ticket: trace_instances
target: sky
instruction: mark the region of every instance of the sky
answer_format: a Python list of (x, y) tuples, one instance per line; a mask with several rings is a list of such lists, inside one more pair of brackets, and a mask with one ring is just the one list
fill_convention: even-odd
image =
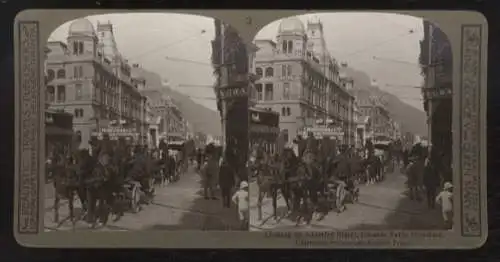
[[(196, 102), (212, 109), (216, 108), (213, 89), (209, 88), (214, 82), (213, 70), (210, 65), (211, 49), (211, 41), (214, 37), (214, 28), (213, 19), (206, 17), (181, 14), (135, 13), (131, 14), (112, 14), (86, 17), (96, 26), (97, 21), (113, 23), (116, 43), (122, 55), (132, 63), (138, 63), (144, 68), (157, 73), (170, 82), (176, 90), (189, 96)], [(403, 101), (423, 111), (420, 90), (412, 87), (421, 85), (423, 80), (418, 66), (419, 42), (423, 37), (422, 19), (410, 16), (378, 13), (357, 13), (327, 13), (299, 16), (305, 25), (309, 19), (320, 19), (323, 24), (325, 37), (330, 54), (340, 62), (347, 62), (348, 66), (365, 72), (378, 83), (380, 88), (399, 97)], [(278, 20), (263, 27), (257, 35), (256, 39), (275, 39), (280, 21)], [(66, 42), (70, 21), (55, 30), (48, 40)]]

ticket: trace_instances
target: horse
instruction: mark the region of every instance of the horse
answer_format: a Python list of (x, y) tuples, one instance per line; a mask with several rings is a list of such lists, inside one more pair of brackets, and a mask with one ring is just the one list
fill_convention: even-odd
[(278, 169), (277, 167), (266, 153), (263, 153), (262, 158), (257, 159), (252, 168), (256, 175), (257, 181), (257, 193), (258, 197), (257, 201), (258, 215), (258, 220), (262, 220), (262, 206), (264, 198), (271, 194), (273, 204), (274, 216), (275, 217), (277, 216), (276, 212), (277, 206), (277, 194), (276, 183), (276, 176), (278, 173)]
[(152, 170), (151, 170), (153, 178), (154, 184), (163, 187), (166, 185), (167, 179), (167, 175), (164, 168), (165, 162), (164, 160), (160, 158), (159, 153), (160, 152), (156, 151), (152, 153), (151, 160)]
[[(67, 158), (61, 155), (55, 162), (52, 170), (53, 178), (52, 182), (54, 187), (55, 194), (54, 199), (54, 222), (58, 223), (57, 227), (61, 226), (69, 218), (74, 228), (76, 223), (74, 203), (75, 199), (75, 195), (79, 197), (81, 203), (85, 204), (85, 196), (80, 185), (81, 179), (74, 163), (73, 158)], [(59, 210), (61, 206), (60, 201), (64, 199), (68, 200), (69, 217), (59, 222)]]

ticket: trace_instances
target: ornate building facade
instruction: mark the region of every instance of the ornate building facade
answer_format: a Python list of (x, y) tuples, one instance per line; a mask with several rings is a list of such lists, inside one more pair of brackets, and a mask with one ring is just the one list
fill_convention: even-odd
[(113, 27), (111, 23), (97, 24), (97, 31), (88, 19), (80, 19), (75, 21), (70, 25), (66, 43), (60, 42), (48, 42), (47, 46), (50, 50), (47, 59), (47, 81), (46, 99), (50, 104), (50, 109), (63, 110), (74, 115), (73, 127), (82, 140), (80, 148), (88, 148), (92, 133), (109, 126), (110, 122), (120, 120), (119, 123), (133, 129), (139, 134), (146, 124), (145, 117), (145, 98), (140, 93), (132, 82), (130, 64), (119, 54), (113, 33)]
[(305, 128), (320, 125), (345, 129), (350, 116), (349, 111), (349, 104), (353, 97), (340, 84), (339, 65), (330, 55), (327, 49), (323, 33), (323, 24), (319, 21), (311, 21), (307, 23), (307, 29), (297, 17), (293, 17), (282, 20), (277, 33), (276, 42), (272, 40), (255, 40), (258, 50), (255, 56), (254, 66), (255, 74), (261, 78), (256, 81), (253, 97), (257, 102), (257, 107), (268, 109), (280, 113), (280, 129), (285, 130), (288, 135), (287, 139), (289, 144)]

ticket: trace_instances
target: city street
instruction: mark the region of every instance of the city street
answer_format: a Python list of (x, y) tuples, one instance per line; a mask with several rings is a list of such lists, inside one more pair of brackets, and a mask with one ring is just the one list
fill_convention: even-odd
[[(222, 207), (221, 200), (205, 200), (203, 197), (203, 191), (200, 185), (200, 177), (193, 169), (189, 172), (181, 176), (180, 180), (165, 186), (164, 188), (156, 187), (156, 195), (152, 204), (148, 205), (144, 205), (142, 210), (136, 214), (128, 212), (118, 221), (114, 222), (112, 220), (104, 227), (96, 230), (110, 231), (161, 230), (238, 230), (239, 226), (238, 215), (236, 207), (232, 206), (230, 209)], [(53, 187), (47, 184), (46, 189), (45, 228), (47, 231), (58, 230), (73, 230), (73, 228), (70, 221), (65, 221), (59, 228), (53, 221), (54, 216), (52, 207), (54, 202), (53, 197)], [(62, 220), (68, 217), (67, 201), (64, 201), (60, 210), (60, 219)], [(88, 224), (82, 221), (77, 221), (75, 230), (90, 230)], [(77, 206), (77, 214), (81, 211), (79, 200), (77, 200), (75, 205)]]
[(305, 230), (309, 231), (314, 230), (322, 231), (327, 230), (352, 230), (403, 229), (407, 230), (432, 229), (442, 229), (442, 220), (440, 211), (438, 205), (433, 211), (427, 208), (426, 201), (418, 202), (410, 200), (406, 194), (406, 176), (399, 173), (387, 174), (386, 179), (382, 182), (371, 185), (359, 185), (360, 191), (359, 202), (352, 204), (347, 204), (347, 209), (341, 213), (331, 212), (321, 221), (312, 220), (311, 226), (301, 225), (297, 227), (293, 221), (284, 217), (286, 210), (286, 205), (282, 197), (278, 201), (278, 219), (276, 220), (271, 216), (272, 212), (272, 203), (270, 198), (265, 199), (263, 210), (263, 220), (259, 222), (257, 216), (258, 212), (256, 202), (257, 198), (256, 193), (256, 183), (250, 184), (250, 191), (255, 193), (251, 195), (250, 210), (250, 227), (252, 231), (271, 230)]

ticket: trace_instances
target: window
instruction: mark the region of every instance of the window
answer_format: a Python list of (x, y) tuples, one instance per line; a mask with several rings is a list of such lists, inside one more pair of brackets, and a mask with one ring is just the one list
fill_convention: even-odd
[(283, 53), (287, 53), (287, 41), (283, 41), (282, 44)]
[(82, 109), (76, 109), (75, 108), (74, 113), (75, 118), (82, 118), (84, 114), (84, 110)]
[(61, 86), (57, 86), (57, 102), (64, 102), (65, 100), (65, 86), (59, 85)]
[(82, 88), (82, 84), (75, 84), (75, 100), (77, 100), (77, 101), (82, 99), (82, 92), (83, 92)]
[(65, 75), (65, 70), (63, 69), (59, 69), (57, 72), (57, 78), (60, 79), (67, 77)]
[(262, 84), (256, 84), (257, 100), (263, 100), (263, 93), (262, 93), (263, 91)]
[(46, 101), (51, 103), (55, 102), (55, 91), (53, 86), (47, 86), (47, 94)]
[(274, 75), (274, 71), (272, 67), (267, 67), (265, 72), (265, 76), (268, 77), (272, 77)]
[(81, 143), (82, 141), (82, 135), (81, 131), (76, 131), (76, 139), (78, 143)]
[(47, 79), (48, 81), (52, 81), (55, 77), (55, 74), (54, 70), (50, 69), (48, 69), (47, 72)]
[(73, 54), (76, 55), (78, 54), (78, 42), (74, 41), (76, 42), (73, 42)]
[(291, 110), (288, 106), (286, 110), (287, 111), (287, 115), (290, 116), (291, 114)]
[(258, 67), (256, 69), (256, 75), (261, 76), (263, 75), (263, 71), (262, 68)]
[(79, 54), (83, 54), (83, 51), (84, 47), (83, 42), (79, 42), (78, 45), (78, 50), (79, 48), (78, 52)]
[(286, 143), (287, 142), (288, 144), (289, 140), (289, 136), (288, 131), (287, 129), (283, 129), (284, 133), (283, 131), (284, 135), (284, 139)]
[(282, 111), (282, 116), (286, 116), (286, 110), (283, 106)]
[(290, 99), (290, 83), (283, 83), (283, 99), (286, 100)]
[(282, 76), (286, 76), (287, 74), (287, 69), (286, 65), (282, 65)]
[(288, 53), (292, 53), (293, 49), (293, 42), (292, 41), (288, 41), (288, 51), (287, 49)]
[(75, 79), (79, 79), (83, 77), (83, 66), (79, 65), (81, 66), (75, 66), (73, 72), (74, 70), (73, 74), (74, 72), (74, 77)]
[(265, 84), (265, 96), (264, 100), (269, 101), (273, 100), (273, 84)]
[(287, 76), (291, 76), (292, 74), (292, 66), (291, 65), (287, 65), (287, 70), (286, 68), (287, 74)]

